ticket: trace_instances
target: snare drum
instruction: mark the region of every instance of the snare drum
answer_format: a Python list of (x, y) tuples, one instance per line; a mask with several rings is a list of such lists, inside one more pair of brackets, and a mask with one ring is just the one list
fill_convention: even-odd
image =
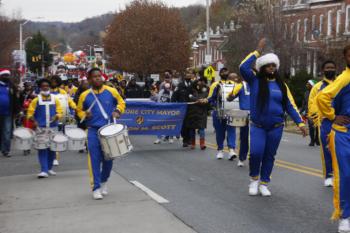
[(85, 144), (87, 136), (84, 130), (83, 130), (79, 128), (74, 128), (70, 127), (65, 129), (65, 134), (68, 138), (68, 150), (75, 151), (83, 150), (86, 148)]
[(227, 120), (227, 124), (231, 126), (238, 127), (243, 127), (247, 126), (248, 122), (249, 111), (241, 110), (231, 110), (226, 112)]
[(30, 150), (32, 146), (34, 139), (35, 134), (34, 131), (28, 128), (24, 128), (20, 127), (20, 128), (15, 129), (13, 133), (14, 141), (14, 148), (18, 150), (24, 150), (22, 151)]
[(55, 133), (51, 135), (50, 140), (50, 150), (52, 151), (59, 152), (63, 152), (67, 150), (68, 146), (68, 137), (61, 133)]
[(106, 160), (112, 160), (118, 157), (122, 156), (126, 154), (130, 151), (132, 147), (131, 143), (129, 139), (127, 127), (123, 125), (119, 124), (110, 124), (101, 128), (98, 132), (102, 150), (104, 152), (104, 156)]
[(35, 149), (40, 150), (48, 149), (50, 146), (50, 140), (51, 130), (47, 129), (41, 129), (43, 130), (38, 130), (34, 139), (33, 146)]

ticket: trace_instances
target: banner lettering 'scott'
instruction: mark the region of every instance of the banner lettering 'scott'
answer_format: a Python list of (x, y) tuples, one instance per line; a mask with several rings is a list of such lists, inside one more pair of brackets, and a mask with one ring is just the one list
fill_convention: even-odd
[(117, 122), (121, 124), (127, 125), (130, 135), (155, 135), (176, 136), (180, 135), (183, 122), (187, 109), (187, 103), (166, 103), (144, 102), (126, 101), (126, 109), (122, 116)]

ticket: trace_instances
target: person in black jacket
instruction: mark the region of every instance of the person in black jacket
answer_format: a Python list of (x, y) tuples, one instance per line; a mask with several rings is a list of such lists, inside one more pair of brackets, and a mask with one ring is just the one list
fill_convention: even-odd
[(16, 116), (19, 113), (20, 109), (19, 99), (17, 95), (17, 90), (13, 83), (11, 82), (10, 77), (11, 74), (9, 70), (1, 70), (0, 73), (0, 147), (2, 154), (6, 157), (10, 157), (11, 139), (13, 127), (13, 123)]
[[(195, 149), (196, 143), (196, 131), (198, 130), (200, 137), (200, 147), (202, 150), (206, 150), (205, 139), (205, 130), (207, 126), (207, 120), (209, 108), (209, 104), (203, 104), (197, 103), (188, 106), (187, 115), (186, 128), (190, 128), (191, 145), (191, 149)], [(205, 99), (208, 95), (209, 89), (206, 83), (206, 78), (201, 78), (193, 83), (193, 94), (191, 97), (191, 102), (196, 102), (201, 99)]]
[[(184, 80), (178, 85), (173, 94), (171, 101), (172, 102), (186, 103), (191, 102), (191, 99), (193, 95), (193, 86), (192, 80), (195, 79), (196, 73), (192, 70), (187, 70)], [(189, 121), (188, 117), (188, 113), (187, 113), (184, 120), (182, 128), (181, 135), (183, 139), (183, 147), (188, 147), (190, 143), (191, 139), (191, 130), (188, 126), (188, 121)]]
[(142, 98), (142, 89), (136, 82), (136, 80), (133, 76), (129, 82), (126, 88), (125, 94), (126, 98)]

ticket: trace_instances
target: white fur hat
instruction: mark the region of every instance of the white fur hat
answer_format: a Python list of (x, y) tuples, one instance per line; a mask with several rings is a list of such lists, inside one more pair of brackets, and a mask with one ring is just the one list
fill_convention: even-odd
[(269, 64), (275, 64), (278, 70), (280, 66), (280, 61), (277, 55), (273, 53), (269, 53), (265, 55), (258, 58), (256, 62), (256, 68), (259, 72), (261, 68), (262, 67)]

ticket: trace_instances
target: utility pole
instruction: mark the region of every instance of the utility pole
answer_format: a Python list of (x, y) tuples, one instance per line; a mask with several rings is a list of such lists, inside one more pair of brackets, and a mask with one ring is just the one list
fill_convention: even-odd
[(210, 46), (210, 0), (206, 0), (206, 29), (207, 37), (207, 48), (206, 59), (206, 63), (211, 63), (212, 61)]
[(44, 41), (42, 41), (42, 53), (41, 57), (42, 69), (42, 76), (44, 79), (45, 75), (45, 70), (44, 55)]

